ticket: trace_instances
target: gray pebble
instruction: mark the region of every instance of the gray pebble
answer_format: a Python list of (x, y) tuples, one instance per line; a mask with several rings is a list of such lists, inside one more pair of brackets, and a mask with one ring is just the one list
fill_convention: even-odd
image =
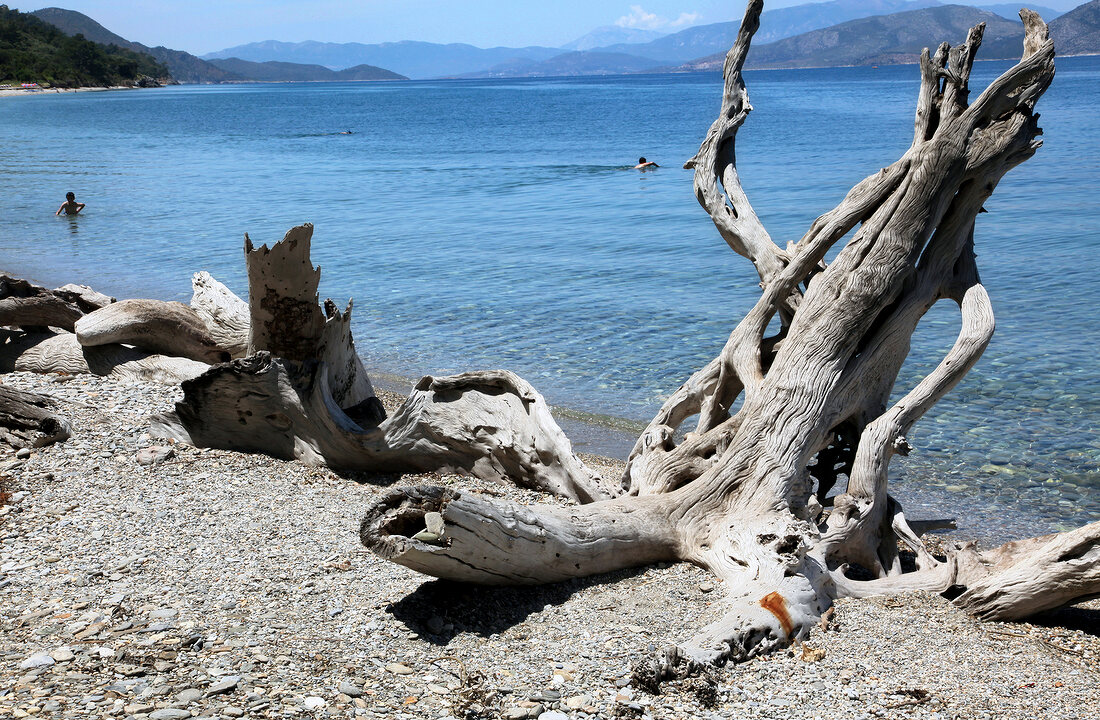
[(207, 690), (206, 695), (208, 697), (224, 694), (230, 692), (236, 688), (240, 681), (240, 677), (236, 676), (230, 676), (223, 679), (215, 684), (211, 685)]
[(338, 691), (353, 698), (359, 698), (362, 694), (361, 686), (360, 688), (347, 681), (341, 681), (338, 686)]
[(41, 653), (31, 656), (19, 663), (19, 669), (31, 669), (51, 666), (55, 664), (55, 660), (47, 653)]
[(152, 712), (149, 716), (150, 720), (182, 720), (191, 717), (191, 712), (187, 710), (178, 708), (165, 708)]
[(194, 688), (188, 688), (179, 692), (176, 696), (175, 703), (182, 705), (187, 705), (202, 699), (203, 693), (201, 690)]

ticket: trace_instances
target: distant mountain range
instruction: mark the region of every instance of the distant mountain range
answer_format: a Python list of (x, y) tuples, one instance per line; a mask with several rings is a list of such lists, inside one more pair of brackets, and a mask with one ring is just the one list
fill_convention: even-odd
[[(736, 35), (739, 23), (731, 21), (693, 27), (671, 34), (612, 27), (600, 28), (560, 48), (540, 47), (482, 49), (463, 44), (444, 45), (409, 41), (379, 44), (263, 41), (229, 48), (205, 55), (206, 59), (236, 57), (257, 62), (273, 60), (317, 64), (336, 69), (359, 63), (369, 63), (393, 69), (412, 78), (528, 76), (548, 75), (572, 68), (571, 74), (610, 74), (677, 64), (728, 49)], [(758, 41), (768, 42), (851, 19), (941, 4), (936, 0), (833, 0), (764, 12)], [(564, 56), (565, 51), (599, 53), (590, 57)]]
[(1100, 0), (1093, 0), (1070, 11), (1051, 24), (1051, 32), (1056, 44), (1056, 48), (1060, 54), (1100, 54)]
[[(986, 23), (980, 54), (981, 59), (1018, 59), (1022, 51), (1023, 25), (988, 11), (966, 6), (950, 5), (860, 19), (759, 46), (754, 46), (746, 65), (751, 68), (826, 67), (849, 65), (900, 64), (918, 62), (922, 48), (935, 44), (935, 39), (961, 40), (969, 28), (981, 21)], [(1060, 54), (1096, 53), (1100, 48), (1100, 0), (1093, 0), (1049, 22), (1050, 33)], [(721, 71), (725, 51), (673, 68), (678, 71)]]
[[(958, 5), (933, 7), (859, 19), (758, 46), (754, 44), (746, 67), (758, 68), (825, 67), (855, 65), (899, 64), (918, 61), (923, 48), (934, 45), (936, 39), (950, 39), (954, 43), (964, 38), (969, 28), (980, 22), (986, 23), (981, 52), (982, 59), (996, 59), (1020, 56), (1024, 32), (1022, 24), (985, 10)], [(721, 70), (725, 51), (695, 60), (675, 69), (683, 71)]]
[[(87, 39), (149, 54), (167, 66), (173, 77), (180, 82), (315, 81), (458, 77), (529, 77), (717, 70), (737, 33), (737, 21), (703, 25), (668, 34), (611, 26), (597, 29), (563, 47), (481, 48), (459, 43), (447, 44), (407, 41), (376, 44), (266, 41), (229, 48), (199, 58), (182, 51), (149, 47), (123, 39), (81, 13), (49, 7), (32, 13), (70, 35), (83, 34)], [(922, 48), (946, 39), (958, 42), (977, 21), (987, 23), (982, 55), (984, 59), (1019, 57), (1022, 32), (1016, 4), (992, 4), (981, 7), (948, 4), (935, 0), (832, 0), (764, 12), (749, 60), (750, 67), (793, 67), (880, 64), (914, 62)], [(1032, 5), (1049, 23), (1060, 54), (1100, 53), (1100, 0), (1093, 0), (1068, 12)]]
[(583, 51), (606, 47), (615, 44), (638, 44), (652, 41), (669, 34), (657, 31), (615, 26), (602, 26), (571, 42), (561, 46), (560, 50), (573, 51)]
[[(561, 48), (535, 47), (482, 49), (462, 44), (444, 45), (411, 41), (375, 44), (266, 41), (233, 47), (203, 56), (207, 59), (236, 57), (256, 62), (279, 61), (315, 64), (339, 70), (362, 62), (385, 67), (414, 78), (461, 77), (498, 77), (613, 74), (695, 66), (703, 58), (727, 51), (736, 35), (739, 23), (734, 21), (697, 26), (667, 35), (616, 27), (601, 28)], [(762, 15), (761, 28), (755, 39), (756, 47), (871, 16), (889, 16), (904, 12), (946, 7), (940, 0), (833, 0), (767, 11)], [(1017, 6), (1010, 4), (997, 4), (981, 8), (1005, 20), (1018, 23)], [(1030, 4), (1048, 21), (1061, 15), (1058, 10)], [(880, 39), (877, 44), (888, 50), (908, 44)], [(933, 20), (925, 23), (926, 31), (942, 26), (942, 22)], [(775, 61), (784, 66), (798, 65), (793, 58)], [(933, 42), (941, 36), (931, 35), (924, 42)], [(859, 61), (846, 58), (848, 65)]]
[(455, 76), (475, 72), (499, 65), (542, 61), (561, 54), (562, 49), (542, 47), (509, 48), (501, 47), (484, 49), (463, 43), (441, 44), (416, 41), (391, 42), (378, 44), (348, 43), (333, 43), (310, 41), (292, 43), (271, 40), (238, 46), (204, 55), (205, 59), (210, 60), (234, 57), (255, 62), (278, 61), (314, 64), (337, 69), (365, 63), (388, 68), (414, 79)]

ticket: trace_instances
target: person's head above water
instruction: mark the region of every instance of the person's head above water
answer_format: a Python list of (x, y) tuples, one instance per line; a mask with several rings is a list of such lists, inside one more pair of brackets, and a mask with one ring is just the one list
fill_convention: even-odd
[(66, 200), (57, 211), (54, 215), (60, 215), (63, 211), (68, 215), (73, 215), (78, 214), (86, 206), (82, 203), (76, 202), (74, 193), (70, 191), (66, 193)]
[(639, 158), (638, 163), (639, 165), (643, 164), (647, 162), (646, 158), (644, 156)]

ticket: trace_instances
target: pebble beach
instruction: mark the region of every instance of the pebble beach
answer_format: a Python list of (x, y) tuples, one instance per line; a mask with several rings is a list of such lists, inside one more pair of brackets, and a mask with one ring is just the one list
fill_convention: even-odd
[[(452, 484), (505, 496), (520, 503), (562, 501), (526, 491), (451, 475), (384, 476), (342, 475), (294, 461), (168, 443), (149, 434), (148, 416), (170, 409), (180, 389), (87, 376), (44, 376), (16, 372), (1, 377), (6, 386), (54, 396), (74, 427), (70, 440), (46, 448), (0, 454), (0, 614), (0, 717), (115, 718), (132, 719), (340, 717), (355, 718), (639, 718), (661, 720), (700, 718), (998, 718), (1095, 718), (1100, 710), (1100, 602), (1093, 601), (1022, 623), (980, 623), (933, 594), (839, 602), (830, 623), (787, 651), (665, 686), (659, 696), (630, 684), (631, 662), (687, 636), (722, 613), (724, 590), (707, 572), (686, 564), (659, 566), (539, 588), (482, 588), (441, 582), (379, 559), (359, 544), (358, 525), (366, 507), (391, 484)], [(618, 461), (585, 457), (599, 472), (617, 473)], [(385, 395), (391, 410), (400, 397)]]
[(92, 87), (70, 88), (42, 88), (33, 90), (29, 90), (22, 88), (0, 88), (0, 97), (47, 96), (45, 95), (63, 94), (81, 92), (100, 92), (112, 90), (128, 90), (133, 88), (122, 86), (117, 86), (113, 87)]

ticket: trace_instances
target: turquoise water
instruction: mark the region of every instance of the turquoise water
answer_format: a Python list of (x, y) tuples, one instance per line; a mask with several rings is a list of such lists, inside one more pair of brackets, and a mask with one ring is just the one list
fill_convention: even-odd
[[(0, 267), (51, 284), (78, 281), (115, 295), (189, 299), (191, 273), (204, 268), (243, 295), (242, 237), (246, 230), (257, 243), (276, 241), (291, 224), (315, 223), (314, 259), (323, 268), (322, 293), (340, 302), (354, 297), (357, 346), (369, 366), (404, 376), (495, 367), (511, 368), (532, 381), (554, 405), (635, 422), (647, 419), (665, 395), (718, 352), (731, 328), (758, 295), (752, 266), (728, 250), (694, 200), (690, 173), (682, 169), (717, 112), (722, 83), (716, 74), (567, 79), (215, 86), (2, 99), (0, 115)], [(978, 223), (979, 264), (997, 309), (998, 333), (980, 365), (912, 434), (914, 455), (893, 467), (901, 496), (930, 511), (967, 511), (987, 526), (1006, 514), (1021, 519), (1020, 533), (1100, 519), (1100, 389), (1098, 303), (1100, 220), (1100, 58), (1066, 58), (1041, 106), (1047, 146), (1003, 181)], [(835, 205), (853, 183), (898, 157), (910, 140), (918, 71), (912, 66), (748, 73), (755, 112), (739, 136), (739, 166), (754, 205), (780, 245), (799, 237), (815, 216)], [(908, 388), (939, 359), (958, 327), (957, 313), (944, 304), (925, 319), (902, 384)], [(89, 207), (76, 219), (52, 216), (68, 189)], [(972, 85), (983, 85), (1007, 64), (979, 63)], [(645, 174), (628, 169), (641, 154), (663, 166)]]

